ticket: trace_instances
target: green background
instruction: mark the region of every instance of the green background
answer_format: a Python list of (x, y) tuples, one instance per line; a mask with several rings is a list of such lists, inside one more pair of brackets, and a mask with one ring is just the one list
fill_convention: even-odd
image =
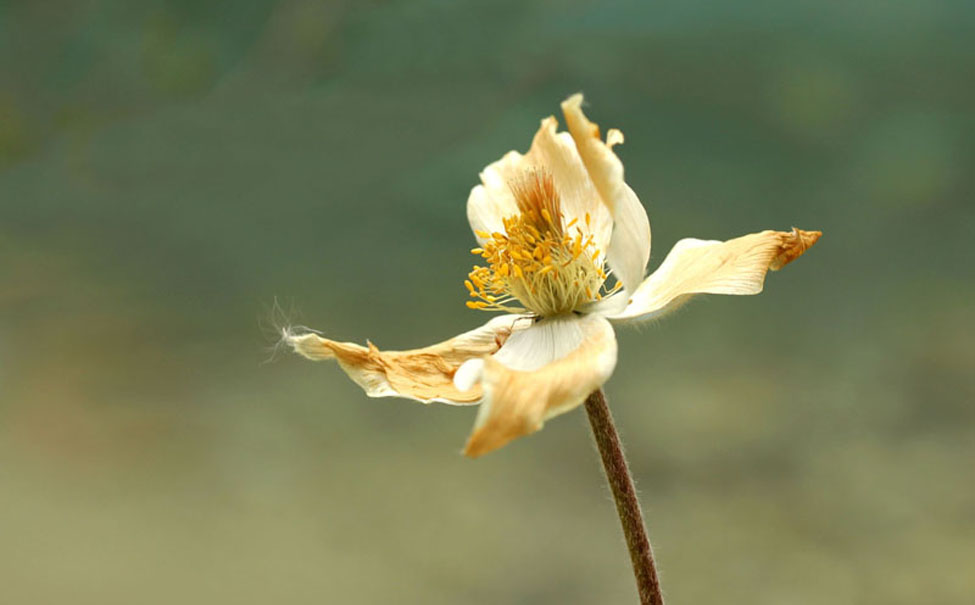
[(972, 603), (975, 596), (975, 367), (972, 254), (975, 141), (975, 9), (963, 1), (771, 2), (488, 2), (452, 1), (342, 2), (43, 1), (0, 3), (0, 585), (5, 603), (141, 604), (200, 603), (631, 603), (636, 599), (626, 551), (581, 410), (553, 420), (542, 431), (475, 462), (459, 455), (476, 410), (367, 397), (332, 364), (313, 364), (274, 348), (276, 324), (300, 322), (339, 338), (405, 349), (441, 340), (488, 319), (464, 307), (472, 241), (463, 207), (480, 169), (510, 149), (526, 150), (540, 120), (572, 92), (585, 91), (592, 120), (627, 134), (619, 153), (654, 225), (653, 268), (680, 237), (727, 238), (767, 228), (821, 229), (826, 234), (812, 252), (770, 279), (760, 297), (708, 297), (653, 325), (620, 330), (620, 361), (607, 389), (634, 468), (669, 604)]

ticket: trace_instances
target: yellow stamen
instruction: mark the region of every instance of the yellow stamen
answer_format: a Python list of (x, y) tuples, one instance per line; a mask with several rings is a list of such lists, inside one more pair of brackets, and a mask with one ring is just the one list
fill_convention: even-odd
[(595, 299), (599, 299), (607, 276), (599, 260), (602, 254), (596, 247), (589, 214), (585, 215), (585, 230), (576, 218), (565, 225), (559, 196), (551, 176), (536, 169), (508, 183), (518, 207), (518, 213), (502, 218), (504, 232), (475, 232), (484, 243), (470, 252), (485, 259), (487, 266), (475, 266), (464, 283), (471, 296), (480, 300), (467, 302), (468, 308), (516, 312), (528, 311), (541, 316), (555, 315), (575, 310)]

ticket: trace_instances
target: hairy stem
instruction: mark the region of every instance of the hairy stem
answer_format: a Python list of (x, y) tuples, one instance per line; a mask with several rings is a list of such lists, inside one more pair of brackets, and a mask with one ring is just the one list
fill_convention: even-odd
[(636, 491), (606, 399), (602, 389), (597, 389), (586, 399), (585, 406), (608, 481), (613, 494), (632, 564), (642, 605), (663, 605), (663, 599), (650, 543), (648, 539)]

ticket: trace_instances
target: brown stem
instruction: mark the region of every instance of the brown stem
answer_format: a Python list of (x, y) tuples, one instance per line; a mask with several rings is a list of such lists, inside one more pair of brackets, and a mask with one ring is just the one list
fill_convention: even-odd
[(633, 481), (629, 471), (618, 435), (603, 390), (598, 389), (587, 397), (585, 405), (595, 440), (601, 456), (607, 479), (613, 494), (629, 551), (642, 605), (663, 605), (663, 599), (650, 543), (648, 539)]

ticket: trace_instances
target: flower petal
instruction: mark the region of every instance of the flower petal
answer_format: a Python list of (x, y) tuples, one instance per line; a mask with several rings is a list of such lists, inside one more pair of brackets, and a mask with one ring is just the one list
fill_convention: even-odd
[(539, 430), (547, 419), (570, 410), (581, 404), (590, 393), (601, 386), (611, 375), (616, 363), (617, 345), (612, 327), (604, 318), (590, 315), (544, 319), (526, 330), (512, 335), (498, 353), (484, 360), (480, 380), (484, 396), (472, 433), (465, 447), (465, 455), (476, 457), (498, 448), (516, 438)]
[[(525, 158), (531, 165), (550, 174), (561, 201), (565, 224), (574, 222), (593, 235), (597, 248), (605, 252), (609, 246), (613, 225), (613, 220), (608, 208), (599, 201), (599, 195), (578, 152), (574, 141), (568, 132), (557, 133), (558, 122), (552, 115), (541, 121), (541, 125), (533, 140), (531, 148)], [(590, 221), (585, 221), (588, 214)]]
[(466, 392), (460, 390), (453, 384), (454, 374), (465, 361), (497, 352), (509, 336), (530, 326), (530, 319), (516, 315), (497, 316), (483, 326), (440, 343), (425, 348), (406, 351), (381, 351), (369, 342), (367, 346), (330, 340), (313, 333), (296, 333), (286, 330), (283, 339), (298, 353), (313, 360), (335, 359), (343, 370), (371, 397), (399, 396), (427, 403), (434, 401), (455, 404), (475, 404), (482, 397), (479, 386)]
[(561, 106), (570, 132), (582, 160), (601, 200), (611, 213), (614, 224), (611, 242), (607, 254), (607, 262), (628, 293), (633, 292), (643, 278), (649, 257), (651, 237), (649, 221), (646, 212), (635, 193), (625, 184), (623, 165), (611, 147), (623, 141), (622, 133), (614, 129), (609, 130), (606, 143), (601, 140), (598, 126), (587, 119), (581, 108), (583, 98), (581, 94), (576, 94), (563, 101)]
[(511, 151), (495, 162), (487, 166), (480, 174), (482, 185), (478, 185), (473, 188), (468, 198), (467, 209), (469, 223), (479, 243), (483, 244), (485, 239), (477, 235), (477, 231), (490, 233), (497, 232), (504, 232), (502, 218), (518, 214), (518, 206), (508, 183), (520, 178), (526, 168), (525, 157), (515, 151)]
[(767, 270), (777, 270), (800, 256), (822, 236), (820, 231), (803, 231), (794, 228), (791, 232), (765, 231), (722, 242), (693, 239), (683, 239), (675, 245), (658, 269), (645, 280), (629, 297), (629, 303), (621, 312), (605, 315), (611, 319), (651, 319), (676, 308), (694, 294), (704, 293), (742, 295), (756, 294), (762, 291)]

